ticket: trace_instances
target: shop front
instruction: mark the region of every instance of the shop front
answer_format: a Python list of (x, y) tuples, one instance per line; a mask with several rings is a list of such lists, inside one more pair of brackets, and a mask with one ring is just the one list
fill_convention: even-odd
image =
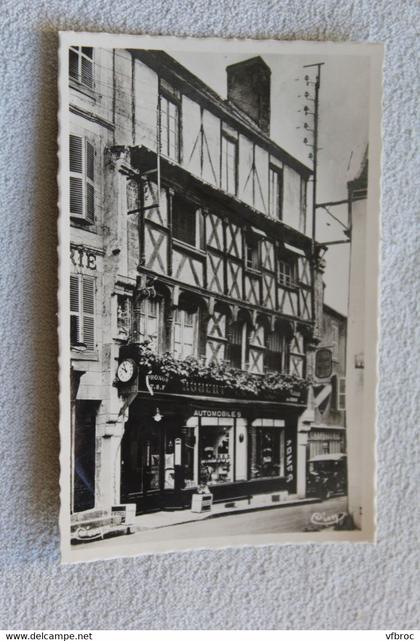
[(296, 492), (296, 438), (298, 417), (304, 408), (285, 404), (242, 401), (235, 399), (197, 398), (158, 393), (153, 398), (140, 392), (130, 407), (122, 442), (121, 459), (121, 501), (136, 504), (138, 513), (164, 509), (183, 509), (191, 507), (191, 496), (201, 488), (207, 487), (213, 495), (214, 501), (227, 501), (235, 497), (282, 491), (292, 494)]

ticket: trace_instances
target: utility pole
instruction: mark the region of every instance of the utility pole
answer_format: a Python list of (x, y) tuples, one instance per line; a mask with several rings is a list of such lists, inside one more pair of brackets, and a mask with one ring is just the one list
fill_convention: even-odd
[[(326, 63), (316, 63), (308, 65), (304, 65), (304, 68), (316, 68), (316, 77), (314, 82), (310, 80), (309, 75), (305, 76), (306, 85), (309, 86), (310, 83), (314, 84), (314, 97), (311, 99), (309, 91), (305, 91), (304, 98), (314, 101), (314, 109), (312, 114), (314, 119), (313, 129), (312, 152), (309, 157), (313, 160), (313, 165), (312, 190), (313, 195), (312, 200), (312, 282), (312, 299), (311, 303), (312, 313), (312, 318), (315, 319), (315, 257), (316, 235), (316, 210), (317, 188), (318, 149), (319, 103), (319, 94), (321, 82), (321, 67)], [(306, 105), (304, 109), (305, 116), (312, 113)], [(311, 131), (307, 122), (304, 122), (304, 129)], [(306, 137), (303, 143), (308, 144)]]

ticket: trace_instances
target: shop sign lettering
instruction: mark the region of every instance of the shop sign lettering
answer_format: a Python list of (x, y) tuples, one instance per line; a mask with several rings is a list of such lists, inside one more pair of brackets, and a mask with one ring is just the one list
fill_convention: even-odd
[(293, 481), (294, 477), (293, 453), (293, 445), (291, 439), (287, 439), (286, 444), (286, 481), (289, 483)]
[(194, 412), (194, 416), (198, 417), (225, 418), (241, 418), (241, 412), (238, 410), (202, 409), (195, 409)]
[(96, 255), (92, 252), (85, 249), (81, 247), (71, 247), (70, 252), (70, 257), (71, 261), (75, 267), (84, 268), (92, 270), (96, 270), (97, 267), (96, 262)]

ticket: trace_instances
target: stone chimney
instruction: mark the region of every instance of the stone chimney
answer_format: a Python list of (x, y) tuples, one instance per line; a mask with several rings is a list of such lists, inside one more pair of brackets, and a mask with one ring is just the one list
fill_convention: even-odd
[(260, 56), (230, 65), (226, 68), (227, 74), (227, 93), (228, 99), (237, 107), (248, 116), (266, 133), (270, 134), (270, 97), (271, 71), (269, 67)]

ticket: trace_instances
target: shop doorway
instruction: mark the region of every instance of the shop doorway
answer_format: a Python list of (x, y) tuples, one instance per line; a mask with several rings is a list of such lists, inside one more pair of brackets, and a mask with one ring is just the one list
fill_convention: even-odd
[(126, 425), (121, 447), (121, 502), (136, 503), (138, 513), (164, 509), (174, 509), (185, 507), (184, 503), (187, 499), (181, 491), (195, 484), (194, 458), (195, 438), (193, 432), (184, 426), (185, 421), (181, 415), (169, 414), (159, 415), (159, 421), (155, 421), (156, 411), (154, 407), (150, 413), (133, 411)]

